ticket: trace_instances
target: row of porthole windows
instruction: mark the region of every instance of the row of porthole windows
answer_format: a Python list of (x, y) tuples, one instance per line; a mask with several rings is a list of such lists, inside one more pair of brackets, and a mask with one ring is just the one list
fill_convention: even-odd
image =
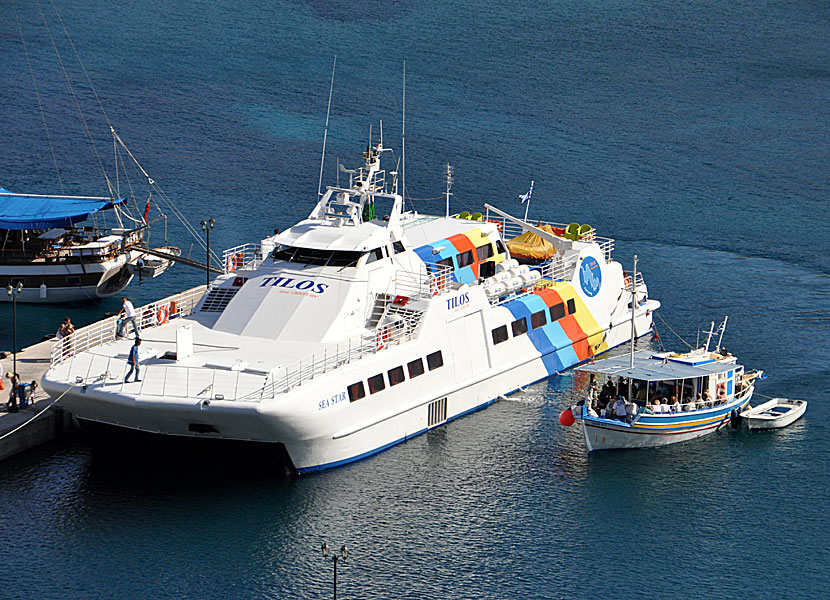
[[(550, 322), (553, 323), (566, 316), (565, 307), (565, 303), (559, 303), (550, 307), (549, 311), (541, 311), (531, 314), (531, 325), (534, 330), (544, 326), (548, 323), (546, 312), (550, 313)], [(524, 334), (528, 332), (527, 317), (522, 317), (510, 323), (514, 338)], [(507, 341), (509, 339), (507, 325), (503, 325), (492, 330), (492, 337), (494, 345)], [(576, 311), (575, 300), (570, 298), (567, 302), (567, 315), (573, 315)]]
[(483, 262), (497, 254), (502, 254), (506, 252), (505, 248), (500, 240), (496, 240), (495, 245), (495, 255), (492, 244), (487, 243), (475, 248), (475, 258), (472, 250), (465, 251), (460, 253), (456, 256), (457, 266), (453, 261), (453, 257), (448, 257), (437, 261), (438, 265), (449, 267), (451, 269), (460, 269), (478, 262)]
[[(348, 394), (351, 402), (364, 398), (367, 386), (370, 394), (374, 394), (386, 389), (386, 379), (383, 372), (368, 378), (365, 388), (362, 380), (348, 386)], [(403, 383), (406, 379), (404, 367), (399, 366), (387, 371), (388, 382), (390, 387)], [(423, 358), (418, 358), (406, 364), (410, 380), (425, 373)], [(442, 352), (439, 350), (426, 356), (427, 367), (430, 372), (444, 366)]]

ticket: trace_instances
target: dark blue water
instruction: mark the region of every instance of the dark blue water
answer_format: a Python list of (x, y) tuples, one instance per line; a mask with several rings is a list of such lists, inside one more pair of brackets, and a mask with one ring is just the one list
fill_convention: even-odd
[[(729, 314), (725, 344), (748, 365), (769, 372), (758, 392), (810, 400), (806, 417), (786, 430), (765, 434), (722, 432), (699, 442), (656, 450), (586, 455), (578, 431), (557, 426), (558, 411), (570, 401), (570, 376), (560, 377), (356, 465), (297, 479), (119, 467), (81, 441), (57, 444), (0, 464), (0, 547), (5, 558), (1, 596), (12, 598), (325, 598), (330, 594), (331, 568), (318, 553), (322, 541), (353, 550), (338, 574), (342, 598), (819, 597), (830, 586), (828, 411), (830, 284), (827, 262), (830, 177), (830, 6), (818, 2), (548, 3), (347, 2), (261, 3), (56, 3), (114, 127), (149, 171), (194, 223), (214, 216), (217, 249), (257, 239), (306, 215), (315, 198), (331, 61), (338, 54), (325, 179), (333, 182), (336, 157), (354, 165), (373, 125), (383, 119), (385, 144), (400, 148), (402, 62), (407, 70), (407, 193), (415, 199), (440, 196), (442, 164), (455, 165), (454, 210), (475, 210), (485, 201), (520, 214), (518, 195), (535, 179), (531, 217), (590, 223), (617, 240), (617, 255), (628, 267), (635, 252), (664, 319), (693, 344), (698, 328)], [(0, 185), (16, 191), (51, 192), (58, 185), (14, 16), (16, 7), (38, 82), (66, 194), (106, 192), (35, 6), (17, 0), (0, 4)], [(107, 168), (113, 159), (105, 122), (80, 73), (51, 6), (40, 2)], [(109, 300), (90, 307), (22, 308), (21, 337), (27, 344), (54, 330), (65, 312), (83, 324), (118, 305)], [(203, 281), (203, 274), (178, 265), (167, 277), (128, 289), (140, 303)], [(10, 309), (0, 305), (0, 346), (10, 347)], [(189, 251), (190, 244), (181, 227), (171, 223), (171, 240)], [(442, 211), (442, 201), (413, 200), (419, 211)], [(664, 343), (685, 348), (658, 320)]]

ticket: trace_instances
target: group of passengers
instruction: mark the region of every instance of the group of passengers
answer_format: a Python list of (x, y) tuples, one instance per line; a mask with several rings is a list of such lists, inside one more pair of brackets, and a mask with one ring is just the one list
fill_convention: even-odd
[(720, 386), (717, 398), (711, 398), (707, 392), (698, 393), (696, 398), (683, 403), (673, 394), (666, 393), (671, 388), (655, 390), (650, 400), (646, 401), (648, 390), (648, 383), (632, 383), (632, 396), (635, 401), (629, 402), (626, 397), (629, 382), (622, 377), (617, 385), (611, 380), (606, 380), (601, 389), (597, 389), (596, 381), (592, 374), (587, 407), (590, 416), (614, 419), (630, 422), (636, 414), (642, 410), (649, 414), (676, 413), (712, 408), (727, 403), (727, 398), (724, 390)]

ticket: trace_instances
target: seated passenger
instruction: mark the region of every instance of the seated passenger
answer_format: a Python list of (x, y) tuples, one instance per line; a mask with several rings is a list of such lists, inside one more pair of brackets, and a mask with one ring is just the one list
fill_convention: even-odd
[(680, 403), (676, 396), (672, 396), (670, 407), (671, 412), (680, 412), (681, 408), (680, 407)]
[(621, 420), (625, 421), (627, 416), (626, 402), (621, 395), (617, 400), (614, 405), (614, 409), (617, 417)]
[(709, 407), (713, 406), (713, 402), (706, 391), (704, 391), (702, 395), (702, 399), (704, 407)]
[(695, 408), (698, 409), (702, 409), (706, 407), (705, 401), (704, 400), (700, 393), (698, 393), (697, 398), (695, 404)]
[(662, 400), (660, 408), (660, 412), (667, 413), (671, 412), (671, 411), (667, 398), (663, 397)]

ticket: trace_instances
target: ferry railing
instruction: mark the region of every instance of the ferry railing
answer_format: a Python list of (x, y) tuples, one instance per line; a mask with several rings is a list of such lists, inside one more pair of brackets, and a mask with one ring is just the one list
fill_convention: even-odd
[(257, 267), (263, 261), (262, 249), (260, 243), (246, 243), (224, 250), (222, 256), (224, 273), (227, 274), (239, 269), (252, 269)]
[(426, 271), (416, 272), (405, 270), (398, 270), (396, 275), (395, 294), (414, 299), (421, 299), (436, 296), (450, 291), (452, 280), (452, 268), (434, 263), (426, 263)]
[(290, 390), (318, 376), (352, 362), (377, 353), (390, 346), (402, 343), (415, 337), (424, 312), (396, 304), (392, 297), (379, 300), (383, 307), (383, 313), (378, 326), (372, 335), (363, 334), (325, 348), (284, 367), (274, 373), (273, 380), (257, 392), (247, 395), (242, 399), (265, 398), (272, 397)]
[[(491, 215), (488, 210), (488, 214), (484, 217), (485, 221), (497, 224), (504, 240), (509, 240), (521, 235), (525, 231), (521, 226), (498, 215)], [(565, 239), (564, 234), (569, 224), (540, 220), (529, 220), (528, 224), (533, 225), (539, 228), (546, 225), (552, 227), (558, 236)], [(610, 238), (597, 238), (595, 228), (591, 227), (580, 236), (580, 240), (587, 242), (605, 240), (613, 242)]]
[(639, 288), (645, 286), (644, 278), (642, 273), (638, 271), (636, 274), (634, 282), (634, 287), (632, 287), (631, 275), (631, 271), (625, 271), (625, 291), (632, 292), (634, 288)]
[[(116, 340), (118, 317), (112, 316), (78, 329), (72, 334), (57, 341), (52, 347), (50, 357), (51, 367), (55, 366), (77, 354)], [(136, 308), (136, 321), (141, 331), (161, 324), (169, 319), (178, 318), (191, 314), (206, 290), (206, 285), (201, 285), (154, 302)], [(125, 332), (132, 332), (132, 326), (128, 322), (125, 326)]]

